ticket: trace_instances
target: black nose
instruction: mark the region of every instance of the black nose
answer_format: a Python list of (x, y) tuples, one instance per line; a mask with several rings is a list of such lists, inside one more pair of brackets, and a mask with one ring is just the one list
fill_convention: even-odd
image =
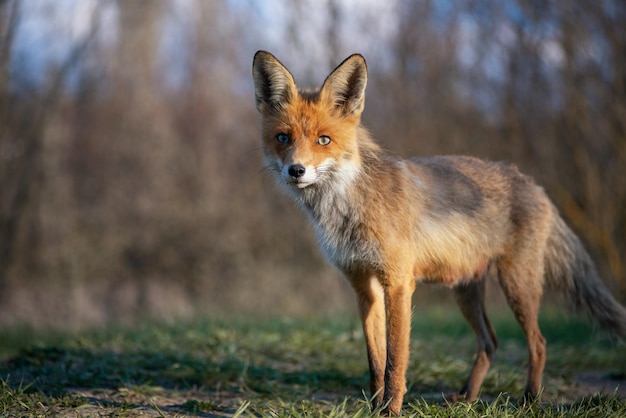
[(305, 173), (306, 170), (304, 166), (300, 164), (292, 164), (288, 169), (288, 173), (291, 177), (296, 178), (302, 177)]

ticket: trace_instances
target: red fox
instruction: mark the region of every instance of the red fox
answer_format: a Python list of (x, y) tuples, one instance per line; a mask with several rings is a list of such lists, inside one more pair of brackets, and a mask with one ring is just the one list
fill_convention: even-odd
[(409, 357), (412, 296), (417, 281), (444, 284), (452, 289), (460, 309), (477, 336), (478, 350), (470, 375), (457, 397), (469, 401), (476, 400), (497, 346), (497, 339), (484, 307), (485, 275), (495, 272), (509, 304), (527, 339), (529, 358), (525, 396), (532, 399), (539, 395), (546, 356), (546, 342), (539, 328), (537, 318), (544, 285), (550, 286), (566, 295), (574, 308), (587, 313), (618, 336), (626, 337), (626, 309), (614, 299), (598, 277), (593, 263), (580, 241), (564, 222), (542, 188), (511, 164), (487, 161), (465, 156), (441, 156), (406, 160), (392, 156), (375, 143), (360, 122), (364, 105), (367, 71), (365, 59), (359, 54), (350, 56), (331, 72), (319, 89), (299, 91), (289, 70), (269, 52), (258, 51), (253, 60), (253, 75), (257, 108), (262, 118), (262, 145), (265, 165), (305, 211), (315, 227), (323, 253), (344, 274), (356, 293), (366, 342), (370, 373), (370, 387), (375, 406), (384, 406), (389, 413), (400, 414), (406, 387), (405, 378)]

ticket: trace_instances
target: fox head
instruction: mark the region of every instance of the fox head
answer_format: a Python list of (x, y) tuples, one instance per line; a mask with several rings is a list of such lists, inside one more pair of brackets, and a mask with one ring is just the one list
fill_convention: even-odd
[(357, 139), (357, 134), (364, 105), (365, 89), (367, 81), (367, 69), (365, 60), (360, 54), (354, 54), (342, 62), (326, 79), (321, 87), (314, 90), (299, 91), (293, 77), (287, 68), (269, 52), (257, 51), (253, 63), (253, 75), (255, 90), (256, 106), (262, 117), (262, 139), (266, 167), (277, 174), (279, 182), (293, 191), (318, 188), (323, 185), (348, 183), (358, 175), (360, 164)]

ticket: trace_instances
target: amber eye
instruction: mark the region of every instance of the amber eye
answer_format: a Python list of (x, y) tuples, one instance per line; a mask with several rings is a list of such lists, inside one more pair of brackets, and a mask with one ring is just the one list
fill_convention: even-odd
[(325, 135), (321, 136), (320, 136), (317, 141), (317, 144), (324, 146), (325, 146), (331, 143), (331, 138)]
[(283, 133), (279, 133), (276, 137), (277, 142), (281, 143), (282, 144), (286, 144), (290, 142), (290, 137), (286, 134)]

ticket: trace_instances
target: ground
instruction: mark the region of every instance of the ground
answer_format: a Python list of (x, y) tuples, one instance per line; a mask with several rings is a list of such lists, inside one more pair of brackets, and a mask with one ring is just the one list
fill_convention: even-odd
[[(193, 416), (208, 417), (231, 416), (371, 416), (367, 401), (368, 373), (363, 337), (358, 320), (349, 314), (333, 318), (203, 320), (174, 322), (167, 324), (149, 322), (126, 328), (113, 327), (80, 333), (51, 333), (31, 332), (26, 337), (16, 331), (1, 333), (0, 356), (0, 415), (29, 416)], [(509, 316), (498, 319), (494, 324), (501, 342), (493, 367), (485, 379), (481, 401), (466, 406), (441, 406), (443, 393), (452, 393), (459, 389), (471, 366), (475, 341), (470, 330), (457, 313), (433, 311), (414, 315), (408, 392), (405, 401), (405, 414), (417, 416), (466, 416), (470, 410), (477, 416), (498, 416), (505, 412), (511, 416), (528, 416), (518, 402), (525, 383), (526, 350), (523, 336)], [(542, 329), (548, 341), (548, 359), (541, 402), (530, 406), (536, 416), (561, 416), (566, 410), (570, 416), (597, 416), (599, 410), (626, 416), (626, 350), (623, 344), (581, 322), (570, 322), (561, 316), (548, 316), (542, 319)]]

